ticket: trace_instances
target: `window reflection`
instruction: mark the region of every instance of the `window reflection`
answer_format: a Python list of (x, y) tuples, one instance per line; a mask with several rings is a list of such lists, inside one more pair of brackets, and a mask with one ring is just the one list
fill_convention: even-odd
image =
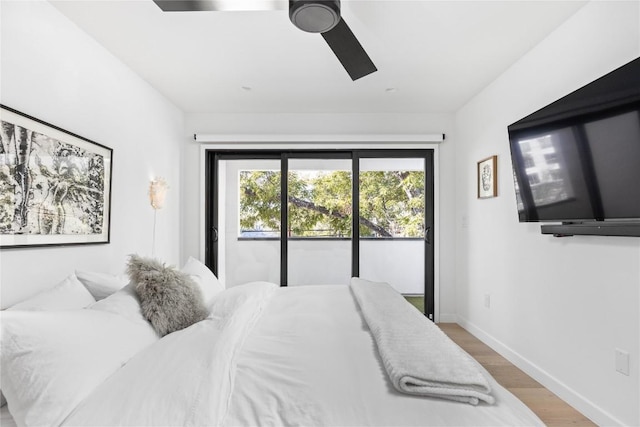
[[(559, 145), (554, 140), (554, 134), (548, 134), (538, 137), (519, 141), (519, 143), (527, 178), (535, 206), (543, 206), (565, 201), (574, 197), (574, 192), (568, 174), (567, 168), (562, 155), (562, 151), (558, 149)], [(519, 189), (516, 184), (517, 196), (520, 204)]]

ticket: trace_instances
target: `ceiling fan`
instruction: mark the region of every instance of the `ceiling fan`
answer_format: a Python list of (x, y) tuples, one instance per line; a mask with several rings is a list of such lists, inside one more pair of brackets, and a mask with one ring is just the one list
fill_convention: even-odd
[[(291, 21), (297, 28), (310, 33), (320, 33), (343, 66), (353, 81), (377, 71), (375, 66), (349, 27), (340, 14), (340, 0), (288, 0), (289, 17)], [(189, 11), (255, 10), (271, 10), (283, 8), (283, 2), (278, 0), (238, 1), (233, 2), (221, 0), (153, 0), (164, 12)]]

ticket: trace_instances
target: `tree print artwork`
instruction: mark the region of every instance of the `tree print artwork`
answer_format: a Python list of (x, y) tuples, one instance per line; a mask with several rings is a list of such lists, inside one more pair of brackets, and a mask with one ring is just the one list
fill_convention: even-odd
[[(0, 234), (4, 246), (15, 244), (30, 244), (29, 236), (38, 244), (98, 243), (108, 230), (108, 192), (110, 188), (110, 172), (111, 150), (56, 128), (30, 118), (33, 123), (20, 116), (10, 115), (14, 110), (5, 111), (4, 106), (0, 123)], [(54, 240), (40, 240), (41, 236), (54, 236)]]

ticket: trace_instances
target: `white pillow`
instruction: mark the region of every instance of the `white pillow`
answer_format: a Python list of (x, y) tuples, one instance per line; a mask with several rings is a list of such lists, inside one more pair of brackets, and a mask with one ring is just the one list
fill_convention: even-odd
[[(74, 275), (70, 275), (61, 282), (52, 288), (42, 291), (27, 299), (6, 309), (8, 310), (58, 310), (77, 309), (85, 307), (95, 302), (95, 300)], [(6, 405), (6, 400), (4, 395), (0, 389), (0, 407)]]
[(74, 273), (52, 288), (41, 292), (19, 303), (7, 308), (7, 310), (66, 310), (83, 308), (94, 303), (95, 299), (76, 277)]
[(152, 328), (131, 322), (122, 316), (99, 310), (82, 309), (61, 311), (6, 311), (1, 313), (2, 336), (0, 358), (2, 373), (0, 380), (2, 389), (7, 399), (10, 411), (18, 425), (36, 426), (59, 425), (85, 397), (137, 353), (159, 339)]
[(217, 294), (225, 289), (208, 267), (198, 260), (190, 256), (188, 260), (181, 270), (181, 271), (191, 276), (191, 277), (198, 285), (201, 290), (205, 305), (208, 307), (213, 299)]
[(134, 284), (130, 284), (109, 296), (97, 302), (88, 308), (95, 310), (103, 311), (122, 316), (133, 322), (144, 325), (152, 330), (154, 329), (144, 316), (141, 309), (139, 297), (135, 291)]
[(104, 273), (76, 270), (75, 273), (80, 282), (83, 284), (97, 301), (105, 298), (121, 289), (128, 284), (128, 278), (125, 276), (118, 276)]

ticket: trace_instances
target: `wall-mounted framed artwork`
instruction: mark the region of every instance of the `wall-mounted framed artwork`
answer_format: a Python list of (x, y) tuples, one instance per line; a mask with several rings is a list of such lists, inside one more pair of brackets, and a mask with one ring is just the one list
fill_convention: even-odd
[(109, 243), (112, 169), (112, 149), (0, 104), (0, 248), (10, 248)]
[(497, 196), (497, 156), (495, 155), (477, 162), (477, 197), (481, 199), (495, 197)]

